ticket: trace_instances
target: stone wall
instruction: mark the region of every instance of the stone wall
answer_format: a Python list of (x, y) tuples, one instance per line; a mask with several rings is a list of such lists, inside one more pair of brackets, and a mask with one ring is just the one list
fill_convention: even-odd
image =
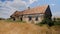
[[(28, 23), (38, 23), (42, 21), (44, 17), (44, 14), (38, 14), (34, 15), (24, 15), (23, 17), (23, 21), (26, 21)], [(29, 22), (29, 17), (27, 16), (31, 16), (32, 17), (30, 21)], [(36, 22), (36, 16), (38, 16), (38, 20)]]

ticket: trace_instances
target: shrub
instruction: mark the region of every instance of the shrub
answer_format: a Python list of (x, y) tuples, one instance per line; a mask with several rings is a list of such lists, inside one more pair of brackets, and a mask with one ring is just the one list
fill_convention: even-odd
[(50, 19), (47, 18), (45, 19), (41, 22), (36, 25), (38, 25), (43, 26), (41, 25), (47, 24), (49, 26), (59, 25), (60, 27), (60, 18), (53, 18), (53, 21)]
[(54, 25), (60, 25), (60, 18), (53, 18)]
[(53, 26), (54, 24), (54, 22), (50, 19), (47, 18), (45, 19), (41, 22), (37, 24), (40, 25), (47, 24), (49, 26)]
[(60, 22), (56, 22), (53, 24), (57, 25), (60, 25)]
[(6, 20), (4, 18), (0, 18), (0, 20)]

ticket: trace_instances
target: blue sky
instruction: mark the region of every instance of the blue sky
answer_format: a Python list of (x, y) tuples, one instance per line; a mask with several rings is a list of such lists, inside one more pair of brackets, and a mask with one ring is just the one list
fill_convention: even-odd
[(12, 13), (13, 15), (14, 11), (19, 10), (19, 11), (27, 9), (28, 6), (33, 7), (45, 5), (50, 5), (50, 6), (53, 16), (58, 16), (59, 18), (60, 14), (60, 0), (0, 0), (0, 17), (3, 18), (9, 18)]

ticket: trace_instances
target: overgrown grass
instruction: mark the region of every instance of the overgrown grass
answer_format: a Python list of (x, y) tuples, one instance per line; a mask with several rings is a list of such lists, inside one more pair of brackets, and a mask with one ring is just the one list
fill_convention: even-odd
[(50, 26), (54, 26), (59, 25), (60, 27), (60, 18), (54, 18), (54, 20), (53, 21), (49, 19), (45, 19), (41, 22), (36, 25), (42, 26), (46, 24), (46, 25)]
[(4, 20), (7, 22), (15, 22), (26, 23), (25, 21), (18, 20), (14, 21), (10, 19)]
[(54, 25), (59, 25), (60, 27), (60, 18), (55, 18), (54, 21)]
[(59, 25), (60, 27), (60, 21), (56, 21), (55, 23), (54, 21), (54, 25)]
[(49, 22), (48, 20), (47, 23), (43, 21), (35, 25), (44, 26), (42, 25), (54, 26), (58, 26), (56, 25), (60, 26), (60, 21), (54, 21), (56, 22), (52, 21)]

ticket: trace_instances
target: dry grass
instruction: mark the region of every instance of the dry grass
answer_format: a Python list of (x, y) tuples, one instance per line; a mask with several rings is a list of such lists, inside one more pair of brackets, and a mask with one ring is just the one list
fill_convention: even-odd
[(0, 23), (0, 34), (60, 34), (60, 27), (55, 28), (57, 27), (55, 26), (48, 28), (46, 25), (42, 26), (38, 26), (30, 23), (26, 23), (14, 22), (9, 22), (9, 23), (5, 21), (1, 20)]

